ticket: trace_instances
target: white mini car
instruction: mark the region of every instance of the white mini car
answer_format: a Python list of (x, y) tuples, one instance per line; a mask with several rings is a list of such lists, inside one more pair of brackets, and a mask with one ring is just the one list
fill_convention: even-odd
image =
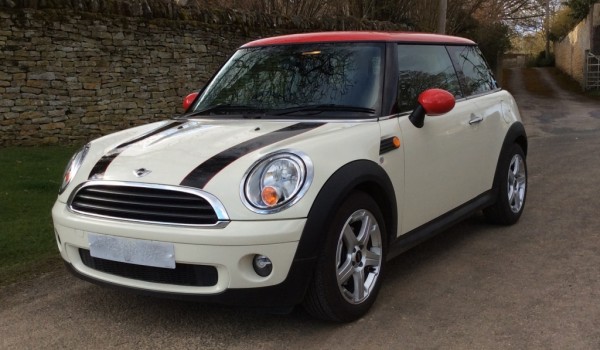
[(375, 300), (381, 286), (386, 261), (480, 209), (495, 224), (514, 224), (523, 212), (526, 193), (526, 168), (527, 138), (514, 98), (497, 84), (475, 43), (463, 38), (420, 33), (332, 32), (282, 36), (254, 41), (241, 46), (203, 89), (184, 99), (185, 113), (179, 117), (111, 134), (86, 144), (70, 161), (52, 213), (59, 251), (72, 273), (92, 282), (163, 296), (231, 304), (286, 308), (302, 303), (310, 314), (328, 320), (351, 321), (366, 313)]

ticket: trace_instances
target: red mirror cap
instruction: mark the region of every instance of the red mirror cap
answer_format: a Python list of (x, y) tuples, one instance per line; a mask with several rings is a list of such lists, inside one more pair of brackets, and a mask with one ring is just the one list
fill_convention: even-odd
[(441, 89), (433, 88), (435, 89), (429, 89), (421, 93), (418, 98), (418, 101), (424, 109), (427, 115), (434, 116), (445, 114), (453, 109), (455, 105), (455, 99), (453, 95), (449, 92), (445, 90)]
[(198, 92), (193, 92), (186, 96), (183, 101), (183, 107), (184, 111), (188, 111), (187, 110), (194, 101), (198, 95)]

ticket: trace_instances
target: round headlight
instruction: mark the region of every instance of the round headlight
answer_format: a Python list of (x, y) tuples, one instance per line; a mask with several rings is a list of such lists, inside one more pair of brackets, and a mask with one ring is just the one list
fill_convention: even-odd
[(59, 194), (62, 194), (73, 178), (79, 169), (89, 149), (89, 144), (87, 144), (72, 156), (66, 168), (63, 176), (63, 180), (59, 190)]
[(281, 152), (269, 155), (255, 163), (250, 169), (244, 177), (241, 188), (241, 195), (244, 202), (249, 209), (258, 213), (271, 213), (280, 211), (294, 204), (303, 196), (311, 182), (313, 173), (312, 167), (312, 163), (306, 155), (298, 153)]

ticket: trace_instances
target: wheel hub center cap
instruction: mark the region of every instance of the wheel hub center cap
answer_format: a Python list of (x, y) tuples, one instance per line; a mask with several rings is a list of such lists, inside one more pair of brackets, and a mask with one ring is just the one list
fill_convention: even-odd
[(360, 263), (362, 259), (362, 253), (360, 250), (356, 252), (355, 257), (355, 261), (356, 263)]

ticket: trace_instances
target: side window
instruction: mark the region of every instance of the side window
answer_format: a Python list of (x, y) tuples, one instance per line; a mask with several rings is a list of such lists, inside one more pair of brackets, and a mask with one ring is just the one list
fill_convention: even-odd
[(453, 94), (458, 98), (462, 97), (459, 81), (447, 51), (444, 46), (428, 45), (410, 45), (400, 44), (398, 47), (398, 69), (399, 73), (397, 102), (399, 112), (404, 112), (413, 110), (417, 105), (417, 100), (420, 93), (430, 88), (439, 88), (447, 90)]
[(474, 95), (493, 90), (498, 88), (497, 84), (482, 55), (476, 46), (448, 46), (448, 50), (460, 73), (467, 95)]

